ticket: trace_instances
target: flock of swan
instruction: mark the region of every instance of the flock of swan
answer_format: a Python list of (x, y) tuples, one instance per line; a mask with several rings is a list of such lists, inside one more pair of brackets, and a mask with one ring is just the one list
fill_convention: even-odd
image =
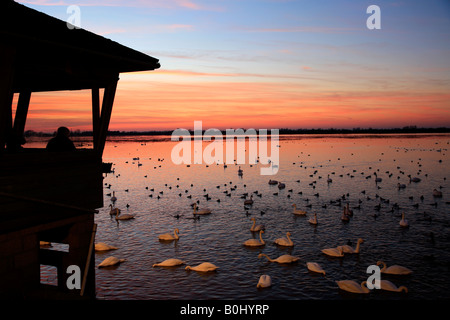
[[(361, 245), (365, 242), (361, 238), (357, 240), (356, 247), (352, 247), (349, 245), (340, 245), (336, 247), (322, 249), (321, 251), (324, 255), (338, 258), (342, 258), (349, 254), (357, 254), (361, 252)], [(267, 227), (263, 224), (257, 224), (256, 218), (251, 217), (252, 224), (249, 229), (253, 233), (255, 233), (258, 237), (246, 240), (242, 244), (247, 247), (264, 247), (266, 243), (263, 237)], [(369, 293), (371, 290), (367, 288), (367, 282), (359, 283), (353, 280), (337, 280), (335, 282), (339, 289), (353, 293)], [(382, 261), (378, 261), (377, 266), (383, 266), (380, 273), (388, 275), (408, 275), (413, 274), (411, 270), (405, 267), (397, 265), (388, 266)], [(258, 259), (263, 258), (270, 262), (285, 264), (295, 263), (299, 261), (300, 257), (284, 254), (273, 259), (264, 253), (258, 253)], [(117, 221), (124, 220), (135, 219), (134, 215), (123, 213), (113, 205), (117, 199), (114, 192), (111, 198), (110, 213)], [(191, 270), (199, 272), (213, 272), (220, 268), (210, 262), (203, 262), (195, 266), (186, 265), (185, 270), (187, 271)], [(409, 292), (405, 286), (398, 287), (388, 280), (384, 279), (380, 281), (381, 290), (397, 292)], [(171, 258), (151, 265), (154, 267), (175, 267), (187, 264), (185, 261), (175, 258)], [(158, 236), (158, 241), (176, 241), (180, 240), (180, 231), (176, 227), (172, 233), (165, 233)], [(199, 216), (209, 215), (214, 212), (208, 208), (199, 209), (197, 202), (192, 204), (193, 212), (191, 219), (199, 219)], [(289, 248), (294, 246), (294, 242), (291, 238), (291, 233), (286, 231), (286, 237), (277, 238), (274, 242), (276, 245)], [(320, 264), (316, 262), (309, 261), (305, 263), (308, 270), (325, 276), (327, 274)], [(98, 266), (100, 268), (119, 264), (127, 260), (111, 256), (102, 261)], [(272, 280), (270, 275), (264, 274), (260, 276), (257, 284), (257, 288), (265, 288), (272, 286)], [(348, 201), (343, 208), (342, 221), (347, 222), (353, 215), (353, 211), (349, 206)], [(98, 243), (94, 246), (96, 251), (104, 251), (115, 250), (118, 248), (104, 243)], [(305, 216), (309, 215), (307, 211), (299, 209), (294, 202), (293, 206), (292, 214), (296, 216)], [(402, 227), (410, 227), (405, 212), (402, 212), (402, 217), (398, 224)], [(318, 225), (317, 213), (314, 211), (308, 221), (311, 225)], [(244, 205), (249, 206), (253, 205), (255, 201), (252, 194), (249, 198), (245, 195)], [(279, 181), (269, 180), (270, 185), (278, 186), (278, 189), (283, 189), (287, 186)], [(433, 193), (433, 197), (442, 197), (442, 193), (434, 188)], [(375, 183), (380, 183), (384, 180), (374, 172), (375, 179)], [(409, 176), (411, 182), (417, 183), (421, 181), (419, 178)], [(334, 184), (329, 174), (326, 180), (328, 184)], [(398, 189), (405, 189), (406, 185), (398, 183)], [(243, 170), (239, 166), (238, 175), (243, 176)], [(262, 196), (255, 191), (256, 196)], [(338, 199), (339, 206), (342, 203)], [(314, 196), (319, 197), (318, 193)], [(180, 218), (179, 214), (176, 218)]]

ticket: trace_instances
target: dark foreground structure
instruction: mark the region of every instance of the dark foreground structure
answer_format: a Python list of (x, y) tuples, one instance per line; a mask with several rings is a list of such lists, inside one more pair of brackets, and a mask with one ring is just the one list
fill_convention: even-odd
[[(82, 29), (68, 28), (67, 23), (9, 0), (1, 0), (0, 5), (0, 298), (40, 299), (45, 298), (95, 298), (95, 262), (94, 247), (96, 226), (93, 219), (97, 209), (103, 206), (102, 156), (111, 115), (119, 73), (152, 70), (160, 67), (158, 60)], [(21, 148), (31, 94), (38, 91), (90, 90), (92, 95), (93, 149), (80, 149), (70, 152), (50, 152), (44, 149)], [(40, 265), (48, 265), (57, 267), (57, 286), (45, 285), (40, 282)], [(74, 273), (67, 268), (72, 265), (79, 267), (81, 274), (81, 289), (71, 289), (67, 288), (67, 279)], [(12, 107), (14, 94), (19, 96), (14, 116)], [(40, 247), (41, 240), (55, 244), (50, 248)], [(101, 90), (104, 96), (100, 102)]]

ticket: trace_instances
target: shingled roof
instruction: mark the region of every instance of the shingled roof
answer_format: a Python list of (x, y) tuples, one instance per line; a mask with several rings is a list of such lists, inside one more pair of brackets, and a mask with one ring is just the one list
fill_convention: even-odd
[(106, 87), (112, 76), (120, 73), (153, 70), (160, 67), (159, 60), (83, 29), (69, 29), (66, 22), (37, 11), (10, 0), (0, 0), (0, 41), (2, 46), (7, 46), (15, 50), (13, 92), (19, 92), (25, 90), (33, 92), (43, 91), (74, 90)]

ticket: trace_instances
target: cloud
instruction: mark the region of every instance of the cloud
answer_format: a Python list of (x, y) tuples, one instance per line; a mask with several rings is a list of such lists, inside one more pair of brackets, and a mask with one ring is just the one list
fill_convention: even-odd
[(64, 0), (17, 0), (18, 3), (40, 6), (67, 6), (71, 5), (86, 6), (93, 6), (104, 7), (104, 6), (121, 7), (154, 8), (160, 8), (173, 9), (180, 8), (192, 10), (221, 11), (221, 7), (212, 7), (208, 5), (198, 4), (200, 3), (188, 0), (100, 0), (94, 1)]

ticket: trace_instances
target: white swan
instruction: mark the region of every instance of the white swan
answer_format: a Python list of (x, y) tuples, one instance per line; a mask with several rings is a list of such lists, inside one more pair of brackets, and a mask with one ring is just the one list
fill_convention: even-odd
[(361, 294), (365, 294), (370, 292), (370, 291), (366, 286), (366, 281), (365, 281), (360, 284), (353, 280), (343, 280), (339, 281), (335, 281), (340, 289), (348, 292)]
[(355, 249), (348, 245), (344, 245), (340, 246), (342, 249), (344, 253), (359, 253), (360, 251), (360, 244), (364, 242), (365, 241), (361, 238), (360, 237), (357, 241), (357, 245)]
[(290, 238), (290, 232), (287, 232), (286, 234), (286, 238), (279, 238), (274, 241), (275, 243), (276, 244), (282, 246), (294, 246), (294, 244), (292, 240)]
[(112, 256), (103, 260), (98, 266), (98, 268), (106, 267), (116, 265), (128, 260), (124, 259), (120, 259), (113, 256)]
[(307, 212), (302, 210), (298, 210), (296, 207), (296, 204), (291, 205), (294, 207), (293, 214), (298, 215), (302, 215), (302, 216), (307, 214)]
[(111, 203), (109, 206), (111, 208), (110, 211), (110, 215), (115, 215), (120, 214), (121, 210), (120, 212), (120, 209), (113, 207)]
[(391, 282), (387, 280), (380, 280), (380, 287), (382, 290), (396, 292), (402, 292), (402, 291), (406, 293), (408, 292), (408, 289), (404, 286), (397, 287), (396, 285)]
[(161, 241), (169, 241), (178, 240), (179, 238), (178, 234), (180, 229), (176, 228), (174, 230), (174, 235), (167, 233), (159, 235), (158, 238)]
[(193, 270), (199, 272), (212, 272), (218, 269), (218, 267), (213, 264), (208, 262), (204, 262), (194, 267), (188, 266), (186, 266), (185, 270)]
[(270, 287), (272, 284), (271, 277), (268, 275), (261, 275), (258, 282), (257, 287), (257, 288), (261, 288)]
[(318, 263), (312, 262), (307, 262), (306, 264), (309, 271), (310, 271), (318, 273), (322, 273), (324, 275), (326, 274), (324, 270)]
[(251, 228), (250, 227), (250, 231), (255, 232), (259, 232), (261, 230), (265, 230), (265, 226), (263, 224), (257, 225), (256, 224), (256, 220), (255, 218), (251, 218), (251, 219), (253, 222), (253, 224)]
[(387, 268), (385, 262), (381, 261), (377, 261), (377, 266), (382, 265), (383, 265), (383, 268), (379, 271), (381, 271), (381, 273), (396, 275), (408, 275), (412, 273), (413, 271), (405, 267), (397, 265), (393, 265)]
[(95, 244), (95, 251), (105, 251), (114, 250), (118, 249), (118, 248), (107, 244), (102, 242)]
[(318, 224), (317, 215), (318, 214), (314, 213), (314, 216), (309, 219), (308, 222), (311, 224), (316, 225)]
[(153, 267), (171, 267), (180, 265), (185, 264), (185, 262), (181, 260), (172, 258), (163, 261), (159, 263), (153, 264)]
[(264, 246), (265, 244), (264, 240), (262, 238), (262, 233), (264, 233), (264, 230), (260, 230), (259, 232), (260, 240), (255, 239), (251, 239), (247, 240), (244, 242), (244, 246), (253, 246), (251, 247), (260, 246)]
[(274, 259), (272, 259), (267, 255), (263, 253), (258, 254), (258, 258), (265, 257), (271, 262), (276, 262), (281, 264), (292, 263), (297, 261), (301, 258), (295, 256), (287, 255), (289, 254), (279, 256), (278, 258)]
[(198, 204), (194, 203), (194, 213), (193, 211), (194, 216), (197, 215), (208, 215), (212, 213), (213, 212), (209, 209), (203, 209), (199, 211), (197, 211), (197, 205)]
[(117, 212), (115, 218), (117, 220), (125, 220), (134, 219), (134, 215), (128, 214), (120, 214), (120, 212)]
[(399, 223), (401, 227), (409, 227), (409, 223), (407, 219), (405, 219), (405, 214), (406, 213), (402, 212), (402, 218)]
[(344, 257), (343, 250), (341, 247), (335, 247), (337, 248), (332, 248), (322, 249), (321, 251), (325, 254), (329, 256), (336, 257)]

